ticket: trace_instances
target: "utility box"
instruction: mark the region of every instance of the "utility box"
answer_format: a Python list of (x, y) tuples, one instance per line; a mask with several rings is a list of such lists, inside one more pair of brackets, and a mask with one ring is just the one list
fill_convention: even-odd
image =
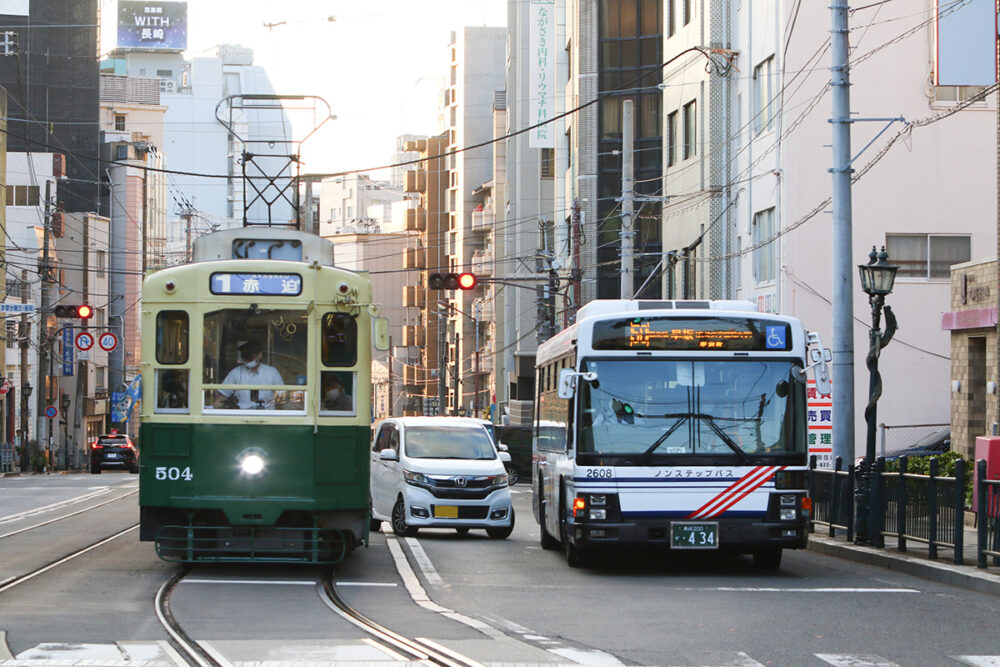
[[(986, 460), (986, 480), (996, 480), (1000, 479), (1000, 437), (979, 436), (976, 438), (974, 462), (977, 462), (982, 459)], [(977, 512), (978, 492), (974, 490), (978, 488), (978, 466), (974, 466), (975, 483), (972, 501), (972, 510)]]

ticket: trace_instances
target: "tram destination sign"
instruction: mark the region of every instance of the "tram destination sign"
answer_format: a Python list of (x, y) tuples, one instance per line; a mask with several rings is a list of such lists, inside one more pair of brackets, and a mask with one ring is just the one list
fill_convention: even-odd
[(258, 295), (281, 296), (299, 296), (302, 291), (302, 276), (297, 274), (281, 273), (251, 273), (217, 272), (210, 275), (210, 290), (212, 294), (221, 295)]
[(718, 317), (641, 317), (601, 320), (593, 325), (593, 350), (703, 351), (786, 351), (792, 349), (791, 327), (785, 322), (763, 318)]

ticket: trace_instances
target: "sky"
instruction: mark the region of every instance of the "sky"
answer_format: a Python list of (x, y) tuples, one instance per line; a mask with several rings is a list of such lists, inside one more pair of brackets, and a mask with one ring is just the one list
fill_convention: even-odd
[[(465, 26), (504, 26), (506, 22), (506, 0), (268, 0), (188, 0), (188, 59), (209, 54), (217, 43), (239, 44), (254, 49), (254, 64), (265, 67), (277, 95), (315, 95), (325, 99), (335, 117), (302, 145), (303, 173), (322, 173), (390, 164), (399, 134), (429, 134), (437, 132), (441, 88), (448, 73), (450, 32)], [(114, 47), (117, 0), (101, 0), (102, 24), (102, 53)], [(301, 139), (313, 128), (312, 119), (296, 113), (292, 118), (294, 139)]]

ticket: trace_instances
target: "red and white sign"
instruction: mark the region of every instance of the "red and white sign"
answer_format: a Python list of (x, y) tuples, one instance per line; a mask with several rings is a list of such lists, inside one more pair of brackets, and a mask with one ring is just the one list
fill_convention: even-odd
[(75, 339), (75, 344), (76, 348), (82, 351), (88, 351), (94, 346), (94, 336), (87, 332), (80, 332)]
[(0, 395), (4, 395), (9, 392), (11, 387), (10, 383), (8, 379), (4, 378), (0, 384)]
[[(807, 384), (807, 413), (808, 447), (809, 454), (817, 456), (817, 468), (833, 470), (834, 464), (832, 435), (833, 429), (833, 422), (832, 418), (833, 408), (832, 396), (819, 394), (814, 380), (810, 379)], [(849, 465), (851, 462), (844, 462), (844, 466)]]
[(118, 341), (116, 335), (113, 333), (107, 332), (100, 335), (98, 343), (102, 350), (107, 351), (112, 351), (117, 345)]

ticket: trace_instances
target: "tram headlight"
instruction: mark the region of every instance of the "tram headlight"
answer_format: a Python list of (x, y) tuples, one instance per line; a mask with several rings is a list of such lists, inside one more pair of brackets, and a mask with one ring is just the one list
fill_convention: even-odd
[(266, 466), (266, 461), (262, 451), (254, 450), (247, 450), (240, 454), (238, 461), (240, 469), (246, 476), (254, 476), (262, 473)]

